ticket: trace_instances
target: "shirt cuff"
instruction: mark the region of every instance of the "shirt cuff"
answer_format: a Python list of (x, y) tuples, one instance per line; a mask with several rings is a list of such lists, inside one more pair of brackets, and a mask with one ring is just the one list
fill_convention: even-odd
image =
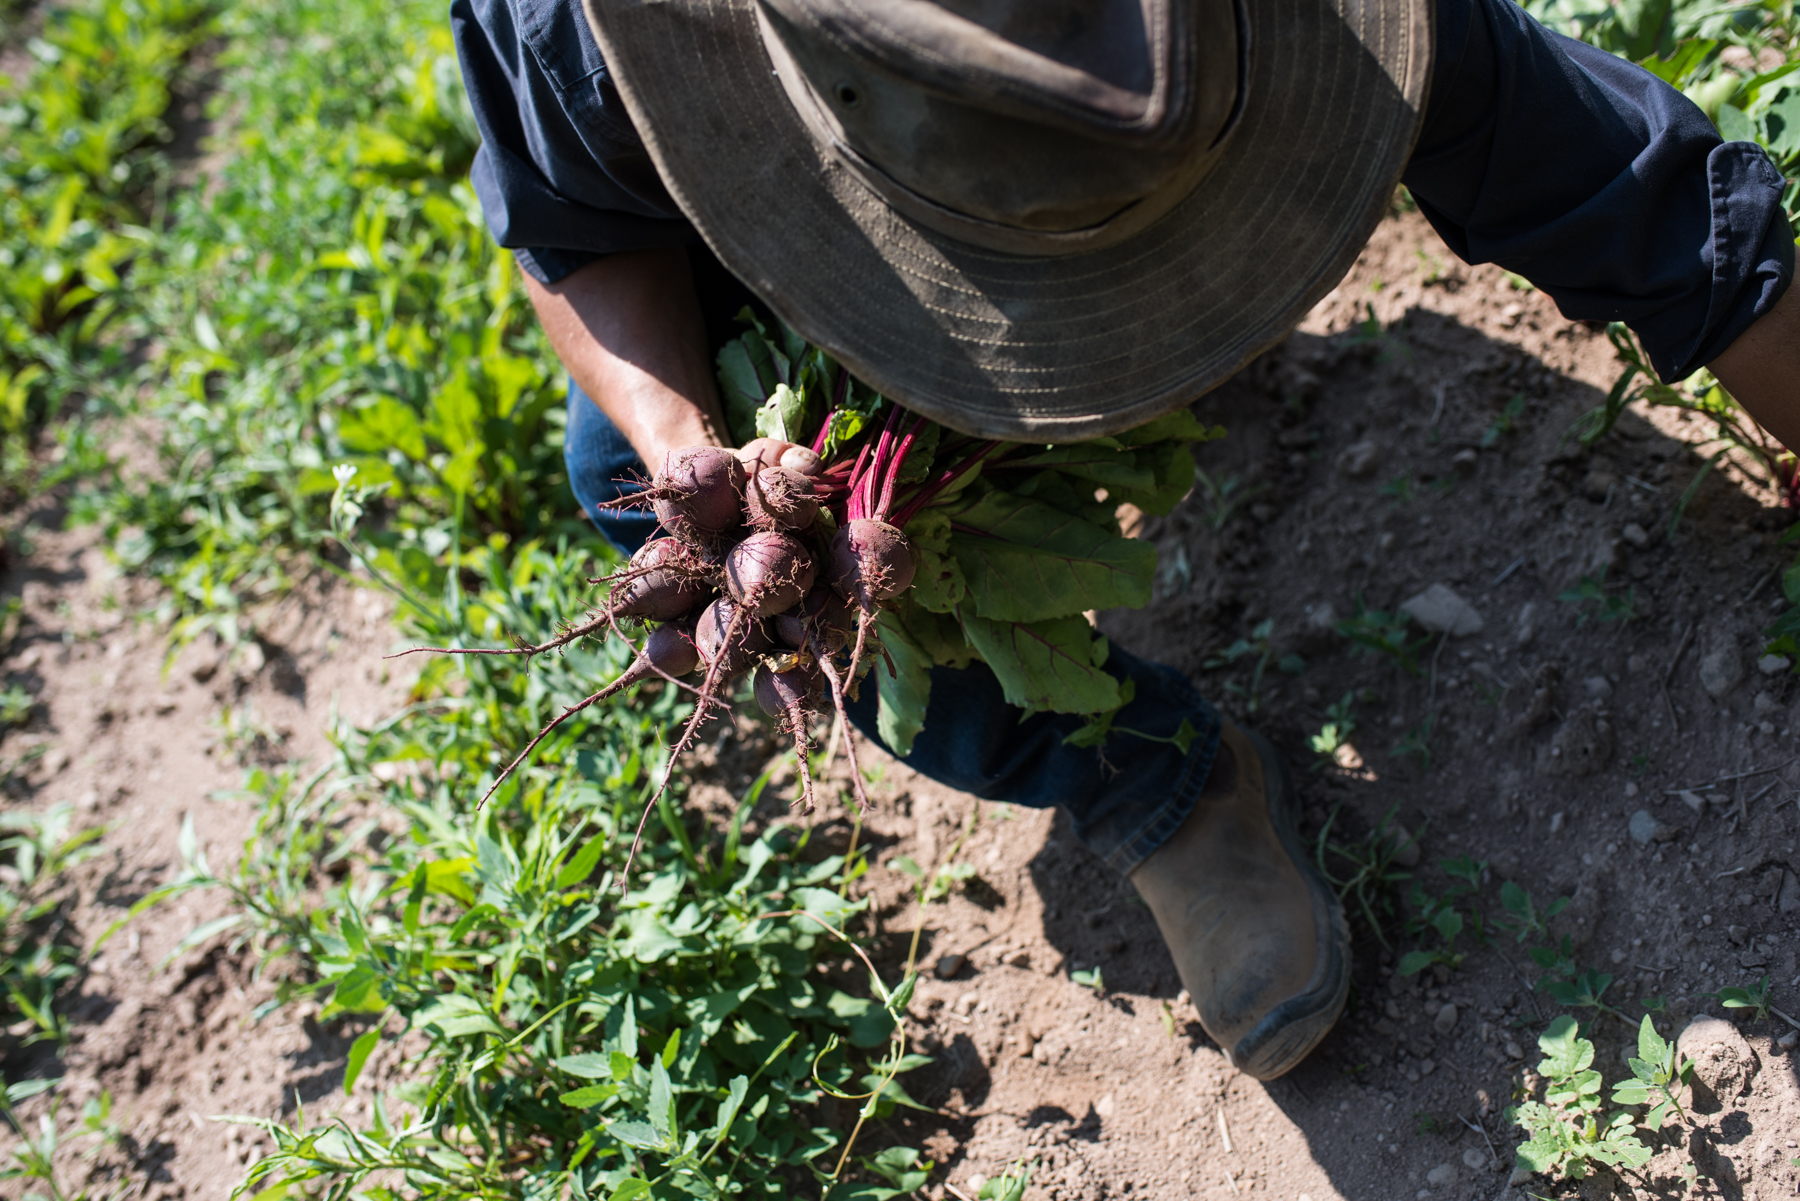
[(513, 254), (520, 268), (539, 282), (547, 286), (557, 283), (582, 267), (606, 257), (604, 254), (542, 247), (515, 248)]
[(1704, 321), (1695, 322), (1694, 305), (1683, 305), (1632, 323), (1658, 376), (1667, 384), (1682, 380), (1724, 352), (1750, 325), (1775, 306), (1792, 281), (1795, 263), (1795, 239), (1780, 200), (1786, 182), (1760, 147), (1746, 141), (1718, 145), (1709, 154), (1707, 165), (1711, 226), (1705, 253), (1710, 265), (1711, 283)]

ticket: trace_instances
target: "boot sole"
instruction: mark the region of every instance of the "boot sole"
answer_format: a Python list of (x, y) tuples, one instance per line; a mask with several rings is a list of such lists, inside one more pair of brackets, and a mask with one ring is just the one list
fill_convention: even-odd
[(1305, 1058), (1332, 1028), (1346, 1003), (1350, 979), (1350, 934), (1345, 914), (1336, 895), (1313, 863), (1299, 837), (1299, 802), (1292, 778), (1279, 753), (1262, 735), (1246, 727), (1238, 727), (1257, 750), (1266, 778), (1279, 782), (1270, 803), (1270, 818), (1281, 844), (1306, 881), (1312, 899), (1321, 956), (1308, 989), (1277, 1006), (1228, 1052), (1234, 1067), (1255, 1078), (1266, 1081), (1281, 1076)]

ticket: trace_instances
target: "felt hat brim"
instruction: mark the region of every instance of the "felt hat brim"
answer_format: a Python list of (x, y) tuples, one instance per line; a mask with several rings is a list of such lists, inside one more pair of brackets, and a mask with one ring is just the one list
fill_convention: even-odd
[(583, 0), (609, 68), (669, 192), (723, 262), (790, 324), (880, 391), (941, 424), (979, 436), (1038, 441), (1074, 440), (1122, 431), (1180, 407), (1218, 384), (1288, 332), (1345, 273), (1387, 207), (1417, 137), (1431, 64), (1431, 0), (1244, 0), (1251, 28), (1250, 78), (1244, 110), (1217, 164), (1169, 214), (1115, 246), (1061, 257), (1018, 257), (975, 247), (906, 219), (814, 140), (772, 71), (751, 0)]

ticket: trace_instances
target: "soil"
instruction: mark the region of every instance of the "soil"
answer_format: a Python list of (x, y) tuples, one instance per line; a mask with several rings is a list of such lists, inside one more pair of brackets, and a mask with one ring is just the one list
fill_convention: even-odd
[[(1186, 670), (1230, 718), (1264, 730), (1298, 767), (1310, 838), (1329, 821), (1337, 844), (1364, 838), (1389, 811), (1420, 840), (1416, 882), (1433, 896), (1448, 890), (1442, 858), (1486, 861), (1481, 907), (1492, 921), (1503, 881), (1573, 903), (1553, 924), (1581, 965), (1616, 977), (1605, 999), (1636, 1018), (1639, 998), (1665, 997), (1659, 1027), (1683, 1038), (1699, 1069), (1692, 1127), (1642, 1171), (1585, 1180), (1580, 1195), (1790, 1197), (1800, 1182), (1800, 1085), (1790, 1024), (1721, 1008), (1707, 993), (1769, 976), (1777, 1008), (1800, 1014), (1800, 718), (1792, 672), (1760, 663), (1760, 630), (1778, 609), (1788, 513), (1738, 464), (1704, 480), (1672, 535), (1670, 518), (1701, 463), (1702, 426), (1635, 406), (1592, 454), (1568, 435), (1617, 375), (1610, 343), (1494, 269), (1462, 267), (1414, 213), (1385, 221), (1353, 270), (1292, 337), (1198, 406), (1231, 433), (1198, 459), (1236, 506), (1223, 515), (1201, 489), (1170, 516), (1142, 523), (1163, 556), (1157, 599), (1143, 611), (1099, 615), (1109, 637)], [(908, 1083), (936, 1112), (899, 1118), (884, 1135), (924, 1147), (937, 1166), (925, 1196), (966, 1198), (1021, 1157), (1035, 1163), (1028, 1198), (1521, 1199), (1576, 1190), (1511, 1180), (1516, 1131), (1502, 1119), (1555, 1007), (1516, 941), (1461, 938), (1462, 966), (1398, 976), (1397, 956), (1421, 941), (1359, 920), (1350, 1008), (1303, 1066), (1269, 1085), (1241, 1076), (1203, 1033), (1149, 915), (1128, 884), (1076, 843), (1061, 815), (979, 803), (886, 762), (867, 829), (883, 959), (898, 963), (917, 917), (893, 858), (971, 863), (977, 875), (925, 912), (921, 961), (958, 970), (920, 982), (912, 1035), (937, 1060)], [(35, 720), (0, 743), (0, 762), (41, 746), (16, 795), (34, 808), (66, 800), (110, 828), (105, 855), (76, 871), (69, 914), (89, 941), (179, 866), (177, 832), (188, 813), (220, 868), (250, 829), (240, 762), (321, 761), (327, 713), (365, 721), (401, 703), (406, 680), (383, 678), (379, 655), (394, 639), (385, 605), (321, 575), (253, 613), (254, 637), (233, 654), (196, 644), (165, 670), (163, 634), (125, 618), (155, 601), (144, 583), (115, 575), (86, 533), (43, 533), (0, 590), (25, 599), (25, 619), (2, 664), (41, 697)], [(269, 989), (225, 935), (158, 967), (187, 931), (227, 909), (222, 896), (200, 892), (143, 916), (98, 955), (68, 1001), (74, 1033), (58, 1064), (6, 1043), (6, 1075), (65, 1073), (71, 1103), (108, 1089), (129, 1139), (99, 1166), (150, 1198), (223, 1198), (254, 1145), (209, 1115), (331, 1111), (349, 1037), (293, 1008), (251, 1021)], [(1417, 676), (1331, 632), (1360, 606), (1388, 613), (1436, 585), (1466, 605), (1462, 630), (1420, 648)], [(1355, 730), (1330, 761), (1309, 748), (1332, 704), (1352, 693)], [(1606, 1015), (1592, 1023), (1599, 1069), (1616, 1082), (1632, 1028)], [(713, 767), (721, 797), (773, 742), (761, 731)], [(1629, 622), (1561, 597), (1586, 577), (1628, 601)], [(1271, 657), (1259, 683), (1256, 654), (1217, 661), (1266, 621)], [(851, 828), (823, 806), (816, 843), (842, 845)], [(1070, 978), (1099, 967), (1103, 992)], [(57, 514), (23, 515), (41, 532)]]

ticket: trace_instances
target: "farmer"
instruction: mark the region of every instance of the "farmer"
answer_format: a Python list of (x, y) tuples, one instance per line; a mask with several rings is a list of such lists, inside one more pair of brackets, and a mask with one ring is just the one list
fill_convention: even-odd
[[(727, 441), (711, 365), (744, 303), (760, 301), (888, 396), (937, 421), (978, 436), (1060, 441), (1121, 431), (1194, 400), (1279, 339), (1343, 276), (1402, 180), (1445, 242), (1468, 263), (1493, 261), (1532, 280), (1571, 318), (1627, 321), (1666, 381), (1708, 366), (1767, 429), (1800, 446), (1800, 303), (1788, 297), (1794, 244), (1778, 202), (1784, 181), (1755, 145), (1722, 142), (1701, 110), (1646, 72), (1539, 26), (1508, 0), (658, 0), (452, 0), (452, 18), (466, 85), (484, 139), (473, 180), (495, 238), (514, 251), (549, 339), (570, 374), (566, 461), (580, 507), (622, 551), (649, 535), (652, 517), (596, 509), (671, 448)], [(1302, 852), (1288, 772), (1264, 739), (1223, 719), (1180, 673), (1114, 648), (1106, 669), (1136, 685), (1120, 726), (1167, 736), (1185, 719), (1202, 733), (1186, 748), (1138, 740), (1104, 772), (1094, 752), (1062, 745), (1083, 719), (1043, 713), (1022, 722), (985, 666), (936, 670), (924, 729), (906, 762), (928, 777), (984, 798), (1066, 809), (1082, 842), (1131, 879), (1150, 907), (1206, 1029), (1241, 1070), (1267, 1080), (1288, 1071), (1322, 1039), (1344, 1006), (1349, 977), (1347, 924), (1331, 892)], [(810, 450), (763, 442), (752, 454), (816, 470)], [(875, 739), (873, 688), (851, 717)]]

